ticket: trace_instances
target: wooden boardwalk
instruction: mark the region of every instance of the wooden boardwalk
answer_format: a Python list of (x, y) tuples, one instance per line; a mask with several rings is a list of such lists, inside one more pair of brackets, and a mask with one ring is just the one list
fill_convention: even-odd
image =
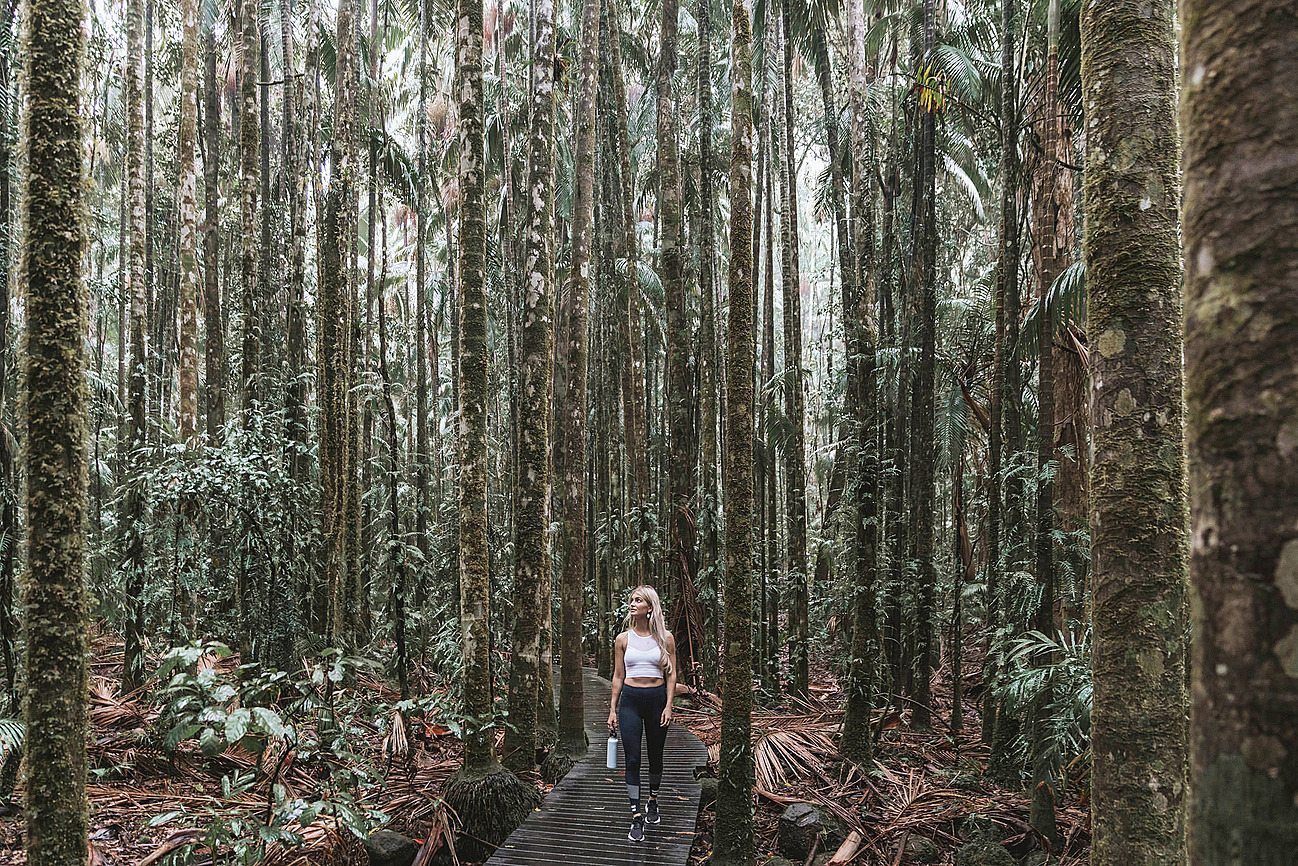
[[(624, 759), (619, 745), (617, 771), (606, 769), (607, 721), (611, 684), (587, 668), (584, 680), (586, 729), (590, 744), (586, 757), (552, 790), (543, 803), (501, 846), (487, 862), (488, 866), (518, 866), (540, 864), (561, 864), (575, 866), (618, 866), (622, 864), (644, 864), (648, 866), (686, 866), (693, 841), (700, 799), (700, 786), (692, 770), (708, 761), (706, 746), (678, 722), (669, 727), (659, 804), (662, 820), (658, 825), (645, 825), (645, 841), (637, 843), (627, 839), (631, 816), (624, 780)], [(648, 766), (646, 749), (642, 767), (642, 806), (648, 799)]]

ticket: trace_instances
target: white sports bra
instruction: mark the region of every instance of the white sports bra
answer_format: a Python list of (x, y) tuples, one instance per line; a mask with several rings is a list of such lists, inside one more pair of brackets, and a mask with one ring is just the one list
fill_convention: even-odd
[(662, 650), (653, 636), (641, 637), (632, 630), (627, 630), (628, 640), (624, 655), (625, 676), (629, 678), (638, 677), (663, 679), (662, 665)]

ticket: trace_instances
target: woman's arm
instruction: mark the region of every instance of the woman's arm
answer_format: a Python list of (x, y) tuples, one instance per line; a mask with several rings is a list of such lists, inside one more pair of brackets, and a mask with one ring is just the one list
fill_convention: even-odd
[(671, 723), (673, 715), (673, 703), (678, 675), (677, 671), (676, 648), (673, 635), (669, 632), (666, 637), (667, 651), (670, 661), (670, 669), (666, 676), (666, 684), (667, 700), (661, 722), (664, 727)]
[(615, 646), (614, 673), (612, 681), (612, 687), (608, 725), (610, 731), (616, 727), (617, 712), (620, 695), (625, 679), (624, 653), (625, 647), (623, 636), (619, 635), (615, 640)]

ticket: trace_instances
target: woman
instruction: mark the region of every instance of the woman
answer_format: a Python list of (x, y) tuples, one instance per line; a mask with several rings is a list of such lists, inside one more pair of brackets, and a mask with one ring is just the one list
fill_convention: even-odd
[[(645, 823), (656, 824), (660, 822), (657, 797), (663, 771), (663, 754), (668, 725), (672, 719), (672, 703), (676, 682), (675, 640), (665, 625), (658, 594), (650, 587), (640, 585), (631, 592), (628, 613), (624, 621), (625, 629), (615, 640), (615, 666), (608, 724), (611, 731), (620, 729), (625, 761), (625, 777), (632, 814), (632, 824), (628, 836), (631, 841), (643, 841)], [(641, 731), (648, 742), (649, 794), (646, 813), (640, 807)]]

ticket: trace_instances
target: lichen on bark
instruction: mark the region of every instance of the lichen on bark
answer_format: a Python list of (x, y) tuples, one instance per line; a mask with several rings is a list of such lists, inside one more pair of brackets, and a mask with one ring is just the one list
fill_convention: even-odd
[(1298, 858), (1298, 521), (1298, 490), (1293, 483), (1298, 452), (1298, 197), (1298, 104), (1292, 97), (1292, 72), (1298, 65), (1298, 16), (1287, 0), (1258, 0), (1229, 4), (1187, 0), (1182, 5), (1182, 130), (1184, 135), (1187, 428), (1191, 492), (1191, 571), (1194, 593), (1191, 755), (1190, 862), (1198, 866), (1282, 866)]
[(78, 0), (34, 0), (26, 5), (24, 49), (26, 96), (22, 135), (26, 145), (26, 194), (23, 204), (24, 247), (18, 274), (26, 302), (24, 442), (27, 474), (28, 567), (23, 605), (26, 634), (25, 843), (28, 863), (37, 866), (69, 866), (88, 862), (87, 761), (87, 625), (83, 576), (88, 474), (86, 441), (88, 392), (84, 353), (88, 306), (80, 269), (85, 246), (84, 188), (79, 79), (84, 51), (83, 6)]
[(1186, 514), (1182, 420), (1182, 354), (1172, 16), (1170, 0), (1086, 0), (1082, 13), (1082, 81), (1087, 121), (1085, 197), (1089, 335), (1097, 350), (1091, 354), (1094, 459), (1091, 469), (1092, 566), (1094, 575), (1093, 862), (1097, 866), (1167, 866), (1185, 862), (1186, 738)]

